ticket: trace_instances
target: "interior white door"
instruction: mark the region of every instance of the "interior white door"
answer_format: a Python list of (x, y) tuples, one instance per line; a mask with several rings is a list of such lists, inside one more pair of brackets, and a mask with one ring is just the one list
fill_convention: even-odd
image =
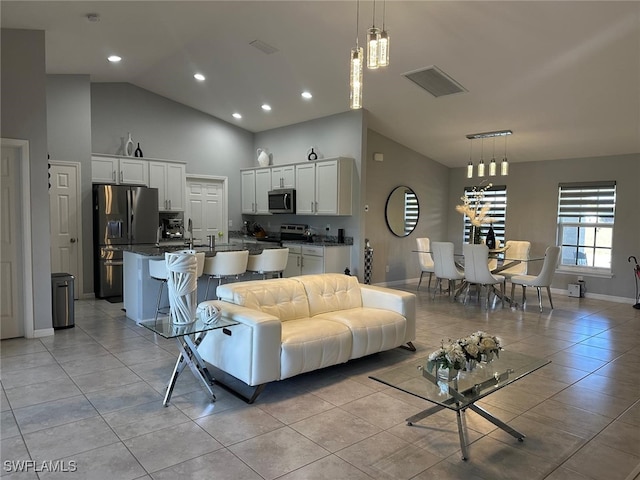
[(79, 299), (79, 291), (82, 284), (80, 264), (81, 260), (80, 228), (79, 221), (81, 211), (79, 202), (80, 194), (80, 187), (79, 183), (80, 175), (78, 163), (56, 162), (52, 161), (50, 171), (50, 215), (51, 237), (51, 273), (62, 272), (72, 274), (75, 279), (74, 297)]
[(217, 242), (222, 243), (226, 242), (228, 237), (227, 230), (227, 208), (226, 179), (220, 178), (207, 178), (189, 177), (187, 181), (187, 205), (186, 218), (192, 220), (194, 238), (206, 244), (208, 235), (214, 235)]
[(1, 150), (0, 165), (0, 285), (0, 335), (2, 339), (20, 337), (24, 336), (24, 327), (21, 297), (19, 291), (22, 282), (20, 257), (21, 253), (19, 223), (21, 208), (18, 187), (20, 183), (20, 170), (18, 149), (3, 145)]

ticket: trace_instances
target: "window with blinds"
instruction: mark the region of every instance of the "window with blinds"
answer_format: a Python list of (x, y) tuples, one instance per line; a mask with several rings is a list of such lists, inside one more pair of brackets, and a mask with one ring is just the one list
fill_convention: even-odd
[(561, 247), (561, 253), (560, 266), (585, 270), (605, 270), (610, 272), (611, 268), (613, 230), (615, 217), (616, 187), (616, 181), (606, 181), (602, 182), (566, 183), (559, 184), (558, 210), (558, 243)]
[(408, 192), (405, 192), (405, 197), (404, 201), (405, 207), (404, 230), (406, 235), (410, 234), (415, 228), (417, 224), (419, 215), (419, 209), (418, 200), (416, 194), (412, 191)]
[[(507, 189), (505, 185), (495, 185), (485, 190), (483, 199), (480, 201), (481, 206), (488, 202), (490, 206), (488, 216), (495, 219), (494, 223), (481, 226), (481, 235), (484, 241), (490, 225), (492, 226), (496, 237), (496, 243), (499, 239), (501, 245), (505, 245), (505, 232), (507, 199)], [(471, 243), (470, 239), (471, 225), (470, 219), (465, 214), (464, 219), (464, 232), (463, 237), (465, 243)], [(469, 197), (470, 204), (475, 205), (475, 200), (473, 187), (465, 187), (465, 196)]]

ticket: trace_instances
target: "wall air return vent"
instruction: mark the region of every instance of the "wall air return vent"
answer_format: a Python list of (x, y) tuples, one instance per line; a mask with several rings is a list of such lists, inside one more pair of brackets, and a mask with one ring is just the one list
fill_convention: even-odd
[(422, 69), (409, 72), (402, 74), (407, 78), (434, 96), (437, 97), (467, 92), (465, 88), (437, 67), (433, 65)]

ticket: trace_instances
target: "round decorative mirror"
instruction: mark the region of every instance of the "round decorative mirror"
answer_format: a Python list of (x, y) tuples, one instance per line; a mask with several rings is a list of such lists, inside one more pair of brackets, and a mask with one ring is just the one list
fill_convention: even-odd
[(399, 237), (405, 237), (411, 234), (417, 225), (419, 214), (419, 205), (417, 196), (413, 190), (406, 186), (398, 186), (391, 192), (386, 201), (385, 214), (386, 223), (393, 234)]

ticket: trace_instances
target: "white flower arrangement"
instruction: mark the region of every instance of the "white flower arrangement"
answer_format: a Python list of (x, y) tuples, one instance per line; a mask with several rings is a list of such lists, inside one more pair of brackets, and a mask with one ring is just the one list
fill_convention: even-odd
[(490, 361), (494, 356), (499, 357), (499, 352), (502, 348), (502, 342), (500, 338), (489, 334), (483, 331), (477, 331), (465, 337), (452, 341), (446, 344), (442, 342), (441, 347), (433, 352), (429, 355), (426, 370), (430, 373), (441, 368), (445, 368), (459, 370), (465, 368), (467, 362), (472, 361), (480, 362), (484, 359)]
[(474, 186), (470, 195), (465, 195), (460, 197), (464, 204), (455, 206), (456, 211), (468, 217), (472, 225), (478, 227), (482, 226), (484, 224), (490, 224), (496, 221), (496, 219), (488, 216), (491, 206), (489, 202), (482, 204), (486, 190), (492, 187), (492, 183), (488, 183), (485, 187), (478, 187)]

